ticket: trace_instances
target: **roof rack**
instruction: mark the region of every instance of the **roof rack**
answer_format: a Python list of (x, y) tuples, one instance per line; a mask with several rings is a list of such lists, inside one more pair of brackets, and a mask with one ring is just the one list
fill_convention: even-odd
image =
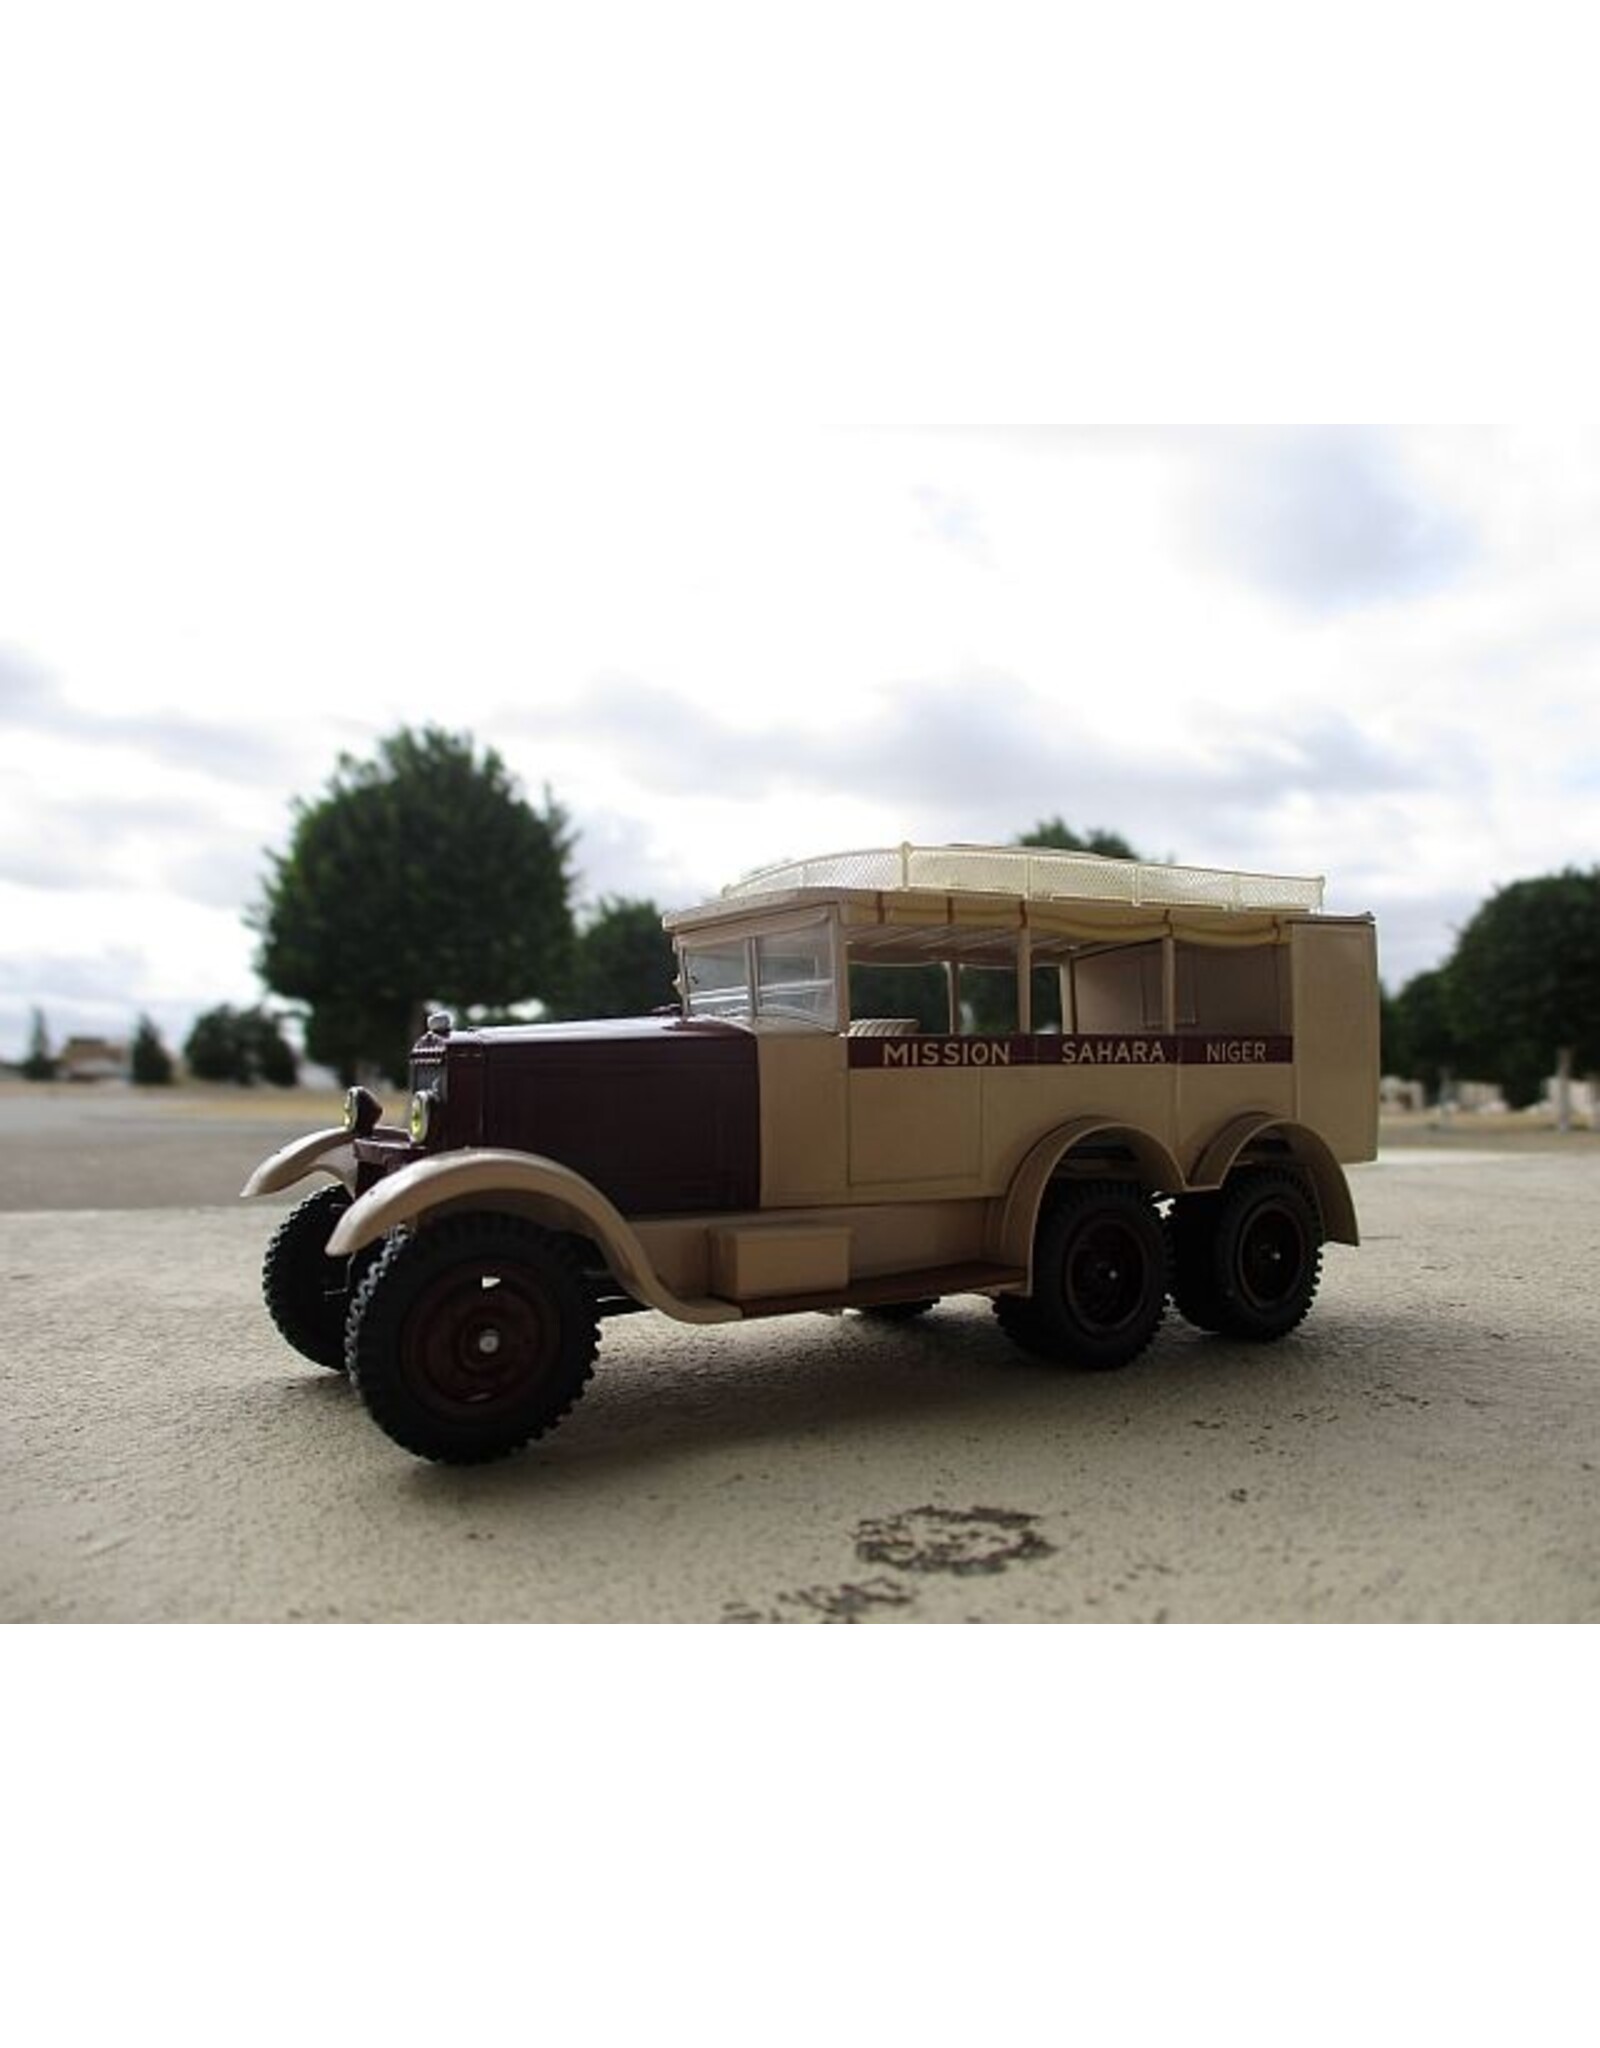
[(811, 889), (928, 890), (1002, 894), (1031, 901), (1071, 899), (1158, 906), (1179, 906), (1242, 911), (1321, 911), (1325, 880), (1320, 877), (1291, 877), (1121, 859), (1087, 853), (1032, 848), (956, 845), (924, 848), (905, 843), (897, 848), (860, 850), (777, 864), (753, 872), (721, 891), (726, 901)]

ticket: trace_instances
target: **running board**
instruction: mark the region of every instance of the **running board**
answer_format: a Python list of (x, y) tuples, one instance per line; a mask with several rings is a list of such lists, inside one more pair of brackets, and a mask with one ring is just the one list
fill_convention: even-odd
[(746, 1320), (794, 1313), (839, 1311), (852, 1307), (881, 1306), (966, 1293), (987, 1293), (1026, 1286), (1027, 1269), (986, 1262), (973, 1262), (863, 1278), (840, 1290), (749, 1299), (736, 1304)]

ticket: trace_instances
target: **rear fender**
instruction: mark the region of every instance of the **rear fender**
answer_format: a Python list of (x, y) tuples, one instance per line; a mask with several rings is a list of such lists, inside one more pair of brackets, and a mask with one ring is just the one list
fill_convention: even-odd
[(1263, 1114), (1254, 1114), (1237, 1119), (1211, 1140), (1197, 1160), (1186, 1186), (1195, 1192), (1219, 1189), (1250, 1146), (1266, 1138), (1282, 1143), (1311, 1182), (1317, 1199), (1325, 1237), (1332, 1242), (1358, 1246), (1359, 1230), (1354, 1203), (1344, 1171), (1325, 1141), (1309, 1127)]
[(1183, 1175), (1174, 1157), (1160, 1141), (1134, 1127), (1101, 1117), (1088, 1116), (1076, 1119), (1049, 1132), (1034, 1145), (1021, 1164), (992, 1221), (988, 1253), (996, 1262), (1028, 1270), (1032, 1285), (1032, 1252), (1041, 1204), (1050, 1181), (1072, 1152), (1092, 1139), (1116, 1143), (1127, 1150), (1135, 1166), (1137, 1183), (1152, 1194), (1173, 1193), (1183, 1187)]

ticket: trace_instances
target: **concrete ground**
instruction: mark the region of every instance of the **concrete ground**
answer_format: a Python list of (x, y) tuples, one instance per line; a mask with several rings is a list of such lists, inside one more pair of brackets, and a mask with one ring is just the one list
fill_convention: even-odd
[(0, 1618), (15, 1620), (1227, 1621), (1600, 1619), (1600, 1282), (1595, 1255), (1600, 1143), (1418, 1128), (1354, 1180), (1366, 1244), (1329, 1250), (1321, 1299), (1300, 1334), (1264, 1351), (1202, 1336), (1173, 1319), (1135, 1367), (1106, 1377), (1050, 1371), (1013, 1350), (981, 1301), (953, 1301), (909, 1328), (814, 1317), (702, 1332), (647, 1315), (609, 1323), (588, 1397), (548, 1441), (501, 1465), (457, 1472), (415, 1462), (374, 1428), (342, 1378), (305, 1364), (278, 1339), (259, 1304), (259, 1257), (285, 1203), (236, 1204), (247, 1169), (286, 1138), (331, 1119), (326, 1100), (0, 1088)]

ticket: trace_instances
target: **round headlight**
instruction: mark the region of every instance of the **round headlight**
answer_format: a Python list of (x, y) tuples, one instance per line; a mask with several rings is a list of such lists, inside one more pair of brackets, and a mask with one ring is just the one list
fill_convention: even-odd
[(429, 1133), (433, 1115), (438, 1099), (433, 1090), (422, 1090), (413, 1095), (410, 1110), (409, 1129), (412, 1142), (419, 1145), (425, 1143)]
[(383, 1105), (370, 1090), (358, 1085), (349, 1089), (344, 1100), (343, 1121), (346, 1130), (360, 1137), (368, 1136), (382, 1121)]

